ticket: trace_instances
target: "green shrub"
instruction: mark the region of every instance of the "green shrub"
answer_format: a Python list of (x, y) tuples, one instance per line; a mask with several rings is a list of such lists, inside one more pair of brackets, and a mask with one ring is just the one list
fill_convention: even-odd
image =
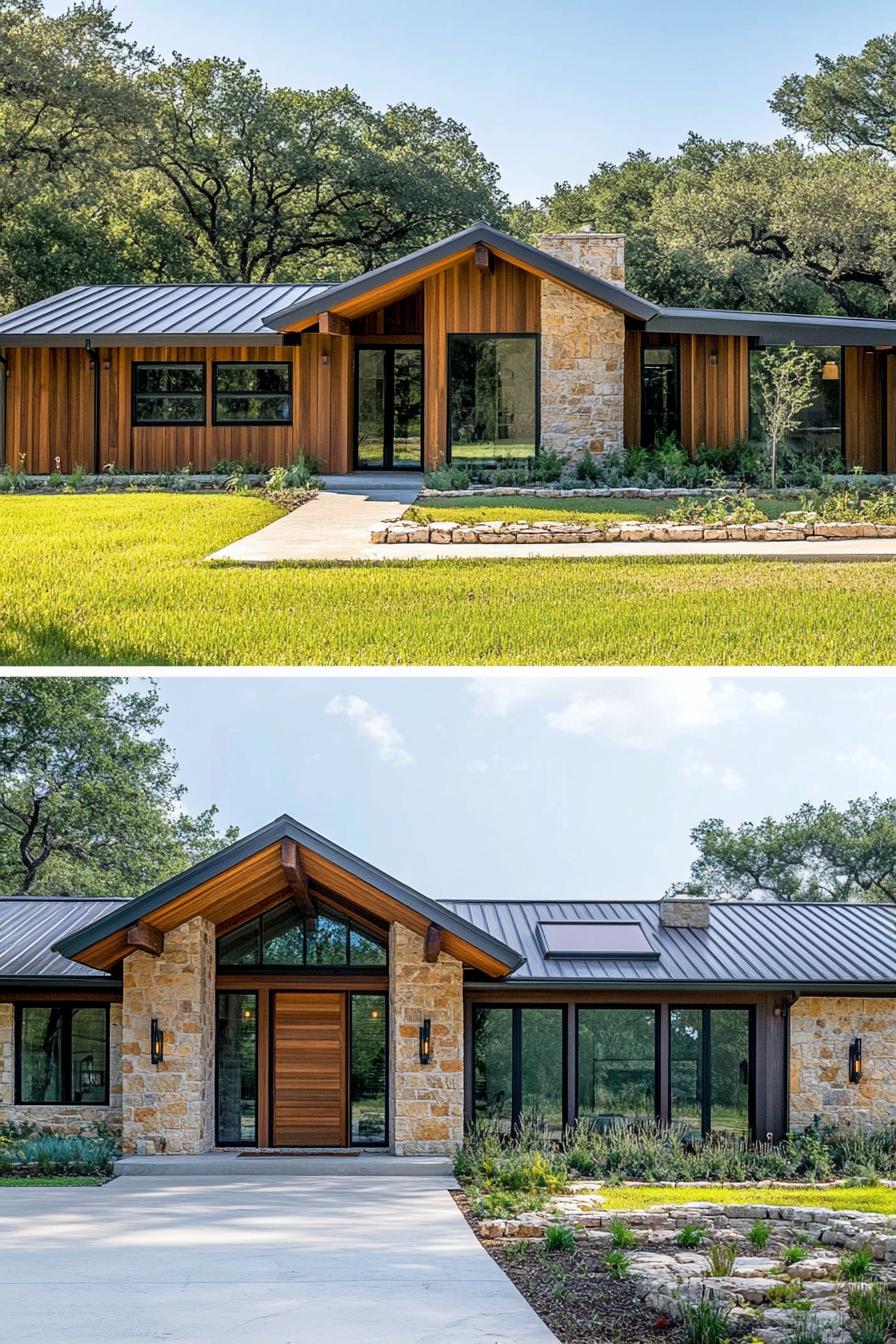
[(609, 1225), (612, 1247), (619, 1249), (629, 1249), (637, 1246), (637, 1238), (625, 1220), (618, 1218), (613, 1218)]
[(711, 1246), (708, 1253), (709, 1267), (708, 1273), (712, 1277), (726, 1277), (731, 1274), (736, 1257), (736, 1248), (734, 1244), (717, 1242)]
[(787, 1247), (784, 1252), (782, 1258), (782, 1262), (785, 1266), (789, 1267), (806, 1259), (808, 1253), (804, 1245), (795, 1244)]
[(42, 1175), (63, 1175), (82, 1176), (110, 1174), (114, 1163), (120, 1152), (120, 1142), (118, 1136), (106, 1127), (96, 1126), (92, 1132), (83, 1132), (74, 1136), (63, 1136), (35, 1130), (31, 1125), (19, 1126), (6, 1124), (0, 1132), (0, 1170), (6, 1173), (27, 1169), (35, 1170)]
[(690, 1248), (694, 1248), (700, 1245), (704, 1238), (705, 1234), (703, 1229), (691, 1223), (686, 1223), (679, 1231), (675, 1238), (676, 1245), (683, 1249)]
[(461, 490), (469, 488), (471, 481), (470, 473), (464, 468), (458, 465), (452, 464), (442, 466), (428, 473), (425, 478), (427, 487), (434, 490)]
[(843, 1256), (840, 1261), (838, 1276), (841, 1280), (852, 1282), (868, 1279), (874, 1259), (870, 1244), (866, 1244), (854, 1251)]
[(563, 475), (567, 464), (565, 460), (553, 450), (541, 450), (532, 459), (529, 472), (532, 481), (538, 483), (557, 483)]
[(736, 497), (728, 495), (706, 500), (683, 498), (671, 507), (666, 514), (667, 521), (679, 523), (710, 524), (715, 523), (738, 524), (747, 524), (767, 522), (767, 518), (751, 496)]
[(575, 465), (576, 478), (581, 482), (595, 484), (602, 481), (603, 477), (602, 466), (597, 457), (589, 449), (585, 449), (580, 456)]
[(235, 474), (247, 475), (252, 474), (264, 474), (266, 470), (265, 466), (253, 459), (246, 457), (240, 458), (223, 458), (217, 459), (211, 469), (212, 474), (229, 477)]
[(624, 1250), (615, 1248), (608, 1251), (605, 1257), (604, 1264), (611, 1278), (621, 1280), (628, 1276), (630, 1268), (630, 1258)]
[(549, 1252), (572, 1251), (575, 1246), (574, 1233), (570, 1227), (558, 1224), (553, 1224), (546, 1229), (544, 1240), (545, 1247)]
[(798, 1281), (786, 1280), (774, 1286), (768, 1293), (768, 1299), (771, 1304), (782, 1309), (799, 1310), (807, 1310), (810, 1305), (809, 1299), (803, 1296), (803, 1287)]
[(290, 465), (273, 468), (268, 474), (264, 487), (270, 491), (322, 489), (324, 484), (319, 478), (319, 464), (301, 453)]
[(677, 1306), (687, 1344), (723, 1344), (728, 1335), (728, 1322), (731, 1308), (717, 1297), (714, 1292), (704, 1290), (704, 1294), (698, 1302), (691, 1302), (677, 1294)]
[(755, 1249), (763, 1249), (768, 1245), (770, 1237), (770, 1228), (767, 1219), (756, 1219), (751, 1226), (748, 1236), (748, 1240), (751, 1246)]

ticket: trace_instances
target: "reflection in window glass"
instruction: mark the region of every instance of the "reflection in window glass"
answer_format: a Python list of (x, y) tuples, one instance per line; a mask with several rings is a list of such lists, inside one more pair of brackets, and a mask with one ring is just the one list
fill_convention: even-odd
[(219, 938), (217, 945), (218, 965), (231, 967), (263, 965), (294, 966), (311, 965), (372, 967), (387, 965), (386, 941), (379, 941), (371, 934), (351, 926), (345, 921), (322, 911), (315, 920), (301, 918), (295, 905), (290, 901), (271, 910)]
[(260, 965), (260, 921), (255, 920), (250, 923), (221, 936), (217, 943), (218, 964), (231, 966), (240, 965)]
[(578, 1015), (578, 1117), (580, 1122), (597, 1129), (605, 1129), (623, 1121), (654, 1119), (656, 1111), (656, 1011), (652, 1008), (581, 1008)]
[(106, 1105), (108, 1101), (108, 1077), (107, 1058), (108, 1014), (106, 1005), (23, 1005), (18, 1010), (18, 1099), (24, 1104), (57, 1104)]
[(749, 1030), (749, 1014), (746, 1009), (714, 1009), (710, 1010), (711, 1052), (710, 1076), (711, 1080), (710, 1108), (711, 1128), (713, 1132), (724, 1132), (743, 1138), (749, 1137), (749, 1063), (750, 1053)]
[(105, 1007), (95, 1006), (83, 1006), (72, 1008), (70, 1033), (71, 1101), (83, 1104), (104, 1104), (106, 1097), (107, 1013)]
[(262, 919), (262, 957), (265, 964), (286, 965), (300, 965), (303, 960), (303, 922), (294, 905), (285, 905), (265, 913)]
[(221, 991), (217, 997), (216, 1065), (218, 1142), (255, 1144), (257, 1139), (257, 1007), (255, 994)]
[[(788, 435), (787, 444), (798, 451), (821, 455), (833, 466), (840, 457), (842, 450), (842, 411), (841, 394), (842, 382), (841, 349), (835, 346), (818, 346), (812, 348), (816, 358), (815, 376), (812, 401), (800, 414), (797, 428)], [(755, 437), (762, 437), (761, 403), (756, 375), (759, 360), (763, 352), (757, 349), (750, 353), (750, 409), (751, 431)]]
[(214, 395), (215, 421), (219, 424), (260, 423), (290, 423), (292, 418), (291, 366), (287, 361), (267, 364), (255, 363), (217, 363), (214, 370)]
[(699, 1138), (703, 1130), (702, 1111), (703, 1083), (703, 1013), (701, 1009), (671, 1009), (670, 1016), (671, 1121), (683, 1126), (692, 1138)]
[(359, 348), (357, 354), (357, 454), (359, 466), (382, 468), (385, 464), (386, 414), (386, 402), (385, 397), (387, 352), (379, 348)]
[(347, 925), (343, 922), (322, 914), (314, 921), (306, 921), (306, 965), (347, 965)]
[(20, 1101), (27, 1103), (59, 1103), (63, 1101), (62, 1049), (64, 1009), (29, 1005), (21, 1008), (20, 1045)]
[(537, 341), (534, 336), (514, 337), (478, 337), (451, 335), (449, 341), (450, 460), (456, 461), (490, 460), (498, 457), (531, 458), (537, 450), (538, 398), (537, 385)]
[(641, 436), (642, 445), (649, 448), (671, 435), (679, 436), (678, 390), (678, 346), (644, 346), (642, 348)]
[(496, 1122), (500, 1132), (510, 1134), (513, 1123), (512, 1050), (513, 1010), (509, 1008), (474, 1007), (474, 1117), (478, 1120), (487, 1119)]
[(378, 966), (386, 964), (386, 950), (385, 946), (364, 933), (356, 929), (352, 929), (350, 933), (350, 963), (354, 966)]
[(351, 1138), (353, 1144), (383, 1144), (386, 1140), (386, 995), (368, 994), (352, 994), (351, 999)]
[(162, 424), (173, 423), (201, 425), (205, 423), (205, 365), (194, 363), (167, 363), (133, 364), (133, 404), (134, 424)]
[(520, 1091), (521, 1119), (535, 1120), (558, 1134), (563, 1131), (563, 1010), (559, 1008), (533, 1008), (519, 1009), (521, 1045), (521, 1084)]

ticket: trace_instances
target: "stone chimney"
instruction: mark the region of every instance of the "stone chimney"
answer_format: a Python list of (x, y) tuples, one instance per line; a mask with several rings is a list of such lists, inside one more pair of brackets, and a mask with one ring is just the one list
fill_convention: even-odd
[(710, 902), (704, 898), (684, 896), (685, 897), (664, 897), (660, 903), (660, 922), (663, 927), (674, 928), (707, 929), (710, 924)]
[(623, 286), (625, 282), (625, 265), (624, 261), (625, 237), (622, 233), (608, 233), (596, 231), (593, 222), (585, 222), (576, 232), (543, 234), (538, 237), (537, 246), (557, 259), (577, 267), (598, 278)]

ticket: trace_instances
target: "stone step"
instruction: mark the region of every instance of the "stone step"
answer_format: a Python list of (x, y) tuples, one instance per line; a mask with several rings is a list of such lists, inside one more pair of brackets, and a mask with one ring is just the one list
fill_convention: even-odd
[(397, 1156), (387, 1153), (360, 1152), (308, 1154), (304, 1153), (256, 1153), (222, 1150), (199, 1155), (171, 1155), (129, 1156), (119, 1159), (114, 1166), (114, 1176), (147, 1178), (166, 1177), (233, 1179), (263, 1176), (274, 1179), (297, 1176), (344, 1176), (361, 1179), (372, 1176), (433, 1177), (454, 1183), (452, 1159), (439, 1155)]

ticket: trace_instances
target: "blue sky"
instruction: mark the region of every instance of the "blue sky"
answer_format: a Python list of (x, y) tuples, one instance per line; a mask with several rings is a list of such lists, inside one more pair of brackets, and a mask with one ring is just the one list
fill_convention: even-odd
[[(837, 0), (755, 0), (743, 5), (720, 4), (718, 0), (642, 0), (638, 4), (607, 0), (561, 0), (552, 4), (527, 0), (446, 0), (438, 5), (417, 0), (312, 0), (121, 0), (116, 9), (138, 40), (166, 54), (174, 48), (190, 56), (229, 55), (259, 67), (271, 83), (312, 89), (348, 83), (375, 107), (402, 100), (428, 105), (467, 124), (483, 151), (503, 168), (505, 187), (515, 199), (539, 196), (559, 180), (581, 181), (602, 160), (617, 160), (632, 148), (668, 153), (692, 130), (714, 137), (770, 139), (781, 131), (766, 102), (784, 74), (814, 69), (814, 55), (857, 51), (867, 38), (894, 28), (892, 4), (875, 0), (845, 5)], [(68, 0), (47, 0), (51, 13), (63, 9)]]
[(896, 679), (871, 675), (737, 675), (668, 671), (657, 674), (480, 675), (161, 676), (159, 685), (170, 708), (164, 733), (179, 756), (190, 811), (218, 802), (223, 820), (247, 832), (285, 812), (432, 896), (651, 899), (689, 871), (689, 829), (709, 815), (735, 822), (786, 812), (807, 800), (843, 803), (852, 797), (896, 792)]

